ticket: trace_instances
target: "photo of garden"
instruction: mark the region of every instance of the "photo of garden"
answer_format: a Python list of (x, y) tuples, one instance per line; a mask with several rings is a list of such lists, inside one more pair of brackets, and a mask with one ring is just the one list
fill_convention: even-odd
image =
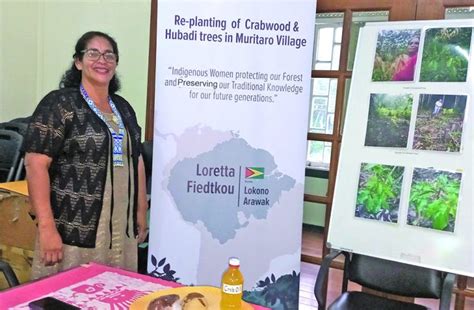
[(425, 82), (465, 82), (467, 77), (468, 63), (471, 41), (472, 28), (463, 27), (461, 28), (435, 28), (426, 30), (420, 74), (420, 81)]
[(451, 232), (454, 232), (455, 224), (462, 174), (432, 169), (414, 168), (409, 201), (409, 207), (407, 219), (407, 223), (410, 225)]
[(365, 140), (365, 146), (390, 147), (407, 147), (407, 143), (413, 100), (413, 96), (410, 94), (399, 95), (379, 94), (370, 94), (370, 103)]
[(413, 143), (413, 149), (452, 152), (459, 152), (461, 148), (462, 135), (467, 96), (459, 95), (447, 95), (421, 94), (419, 101)]
[(414, 29), (412, 30), (381, 30), (378, 35), (373, 70), (372, 77), (372, 81), (413, 81), (417, 59), (418, 51), (420, 40), (420, 29)]
[(362, 163), (359, 178), (357, 198), (355, 213), (356, 217), (393, 223), (397, 223), (398, 219), (401, 187), (403, 178), (404, 167), (378, 164)]

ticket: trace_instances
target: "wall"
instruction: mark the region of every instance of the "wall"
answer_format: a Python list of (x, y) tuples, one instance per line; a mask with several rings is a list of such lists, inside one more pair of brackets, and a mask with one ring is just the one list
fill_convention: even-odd
[[(137, 114), (138, 120), (144, 131), (145, 126), (150, 8), (150, 0), (0, 0), (0, 122), (30, 115), (41, 98), (50, 91), (57, 88), (62, 74), (70, 67), (76, 41), (85, 31), (96, 30), (107, 32), (117, 40), (120, 52), (120, 62), (117, 70), (122, 82), (122, 89), (119, 93), (131, 102)], [(304, 215), (304, 223), (320, 226), (324, 226), (325, 205), (305, 202)], [(306, 192), (319, 192), (324, 196), (327, 186), (327, 180), (306, 177)]]
[[(308, 202), (304, 202), (303, 223), (317, 226), (324, 227), (326, 206), (322, 204)], [(305, 193), (315, 195), (326, 196), (328, 181), (327, 179), (306, 176), (305, 181)]]
[(28, 2), (24, 1), (8, 1), (0, 0), (0, 122), (30, 114), (35, 102), (37, 102), (36, 94), (37, 90), (37, 79), (36, 75), (38, 70), (37, 61), (38, 48), (37, 43), (38, 16), (37, 11), (39, 7), (38, 3), (33, 1)]
[(127, 99), (135, 109), (140, 124), (144, 129), (145, 123), (148, 59), (150, 7), (150, 0), (75, 0), (71, 1), (55, 0), (0, 0), (0, 122), (30, 115), (41, 98), (50, 91), (57, 88), (62, 73), (71, 66), (75, 42), (85, 31), (96, 30), (107, 32), (118, 41), (120, 60), (117, 70), (122, 82), (122, 89), (119, 93)]

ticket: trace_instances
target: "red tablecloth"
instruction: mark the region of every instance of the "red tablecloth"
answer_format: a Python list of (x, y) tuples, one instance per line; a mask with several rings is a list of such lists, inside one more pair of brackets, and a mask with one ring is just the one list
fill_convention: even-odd
[[(1, 292), (0, 293), (0, 309), (28, 309), (28, 302), (47, 296), (51, 296), (84, 309), (127, 309), (131, 303), (142, 296), (158, 290), (163, 289), (182, 286), (179, 284), (144, 275), (98, 264), (91, 263), (58, 274), (44, 279), (26, 284)], [(263, 307), (255, 306), (255, 309), (267, 309)]]

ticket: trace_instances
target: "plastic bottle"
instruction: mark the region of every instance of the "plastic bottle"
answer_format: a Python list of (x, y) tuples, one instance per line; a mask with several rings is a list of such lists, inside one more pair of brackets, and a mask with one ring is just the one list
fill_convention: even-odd
[(221, 297), (220, 309), (241, 309), (241, 303), (243, 291), (243, 285), (244, 279), (242, 274), (239, 269), (240, 265), (240, 260), (232, 256), (229, 260), (229, 266), (222, 276)]

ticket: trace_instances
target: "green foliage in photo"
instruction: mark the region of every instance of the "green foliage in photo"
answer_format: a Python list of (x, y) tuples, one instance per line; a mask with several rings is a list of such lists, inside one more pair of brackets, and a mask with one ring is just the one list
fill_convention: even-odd
[(365, 146), (392, 147), (407, 147), (408, 136), (413, 100), (412, 94), (399, 95), (377, 94), (371, 94), (369, 112), (365, 142)]
[[(421, 94), (415, 128), (413, 143), (413, 149), (437, 151), (455, 152), (459, 152), (461, 147), (463, 127), (467, 96), (461, 95), (443, 95)], [(435, 102), (441, 99), (445, 102), (443, 106), (437, 114), (433, 113)]]
[(461, 182), (461, 173), (438, 172), (431, 169), (415, 169), (413, 183), (410, 194), (408, 220), (408, 224), (433, 229), (453, 232), (457, 209)]
[(404, 169), (403, 167), (377, 164), (367, 164), (365, 163), (361, 165), (361, 170), (359, 182), (359, 188), (357, 198), (356, 216), (360, 217), (392, 222), (397, 222), (398, 218), (399, 200)]
[(426, 31), (420, 75), (420, 81), (431, 82), (462, 82), (466, 81), (467, 75), (469, 54), (470, 52), (472, 28), (465, 27), (461, 28), (433, 28)]

